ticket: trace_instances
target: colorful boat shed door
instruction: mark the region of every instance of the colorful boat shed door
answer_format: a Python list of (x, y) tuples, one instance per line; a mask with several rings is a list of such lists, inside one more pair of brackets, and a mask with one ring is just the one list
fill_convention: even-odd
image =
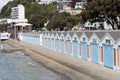
[(98, 44), (94, 43), (92, 43), (90, 44), (91, 48), (91, 61), (94, 63), (98, 63)]
[(70, 54), (70, 41), (69, 36), (66, 41), (66, 52), (69, 56)]
[(54, 38), (52, 38), (52, 48), (54, 51)]
[(113, 68), (113, 46), (109, 45), (103, 45), (103, 54), (104, 66), (106, 66), (112, 68)]
[(50, 49), (50, 38), (48, 38), (48, 49)]
[(78, 57), (78, 42), (76, 37), (74, 37), (73, 44), (73, 55), (74, 57)]
[(43, 47), (45, 47), (45, 38), (43, 36)]
[(62, 39), (60, 40), (61, 52), (64, 53), (64, 39)]
[(58, 51), (58, 47), (59, 43), (58, 45), (59, 39), (57, 37), (56, 42), (56, 51)]
[(87, 43), (85, 42), (81, 42), (81, 58), (85, 60), (87, 60)]

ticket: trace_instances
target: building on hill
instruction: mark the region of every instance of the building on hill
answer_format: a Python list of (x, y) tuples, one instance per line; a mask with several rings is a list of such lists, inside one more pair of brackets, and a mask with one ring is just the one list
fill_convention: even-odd
[(25, 19), (25, 11), (24, 6), (20, 4), (21, 5), (19, 5), (16, 7), (12, 7), (11, 10), (11, 18), (14, 19)]
[(83, 9), (84, 7), (84, 2), (76, 2), (75, 7), (75, 9), (80, 8), (78, 9)]
[(40, 4), (48, 4), (54, 2), (56, 2), (56, 0), (36, 0), (36, 2), (38, 2)]
[[(17, 33), (22, 32), (26, 32), (31, 31), (31, 27), (32, 25), (28, 23), (28, 21), (25, 17), (25, 9), (23, 5), (21, 4), (20, 4), (16, 7), (12, 7), (11, 10), (11, 18), (12, 20), (11, 25), (9, 29), (11, 29), (11, 33), (15, 34), (14, 35), (16, 39), (17, 37)], [(14, 27), (14, 31), (13, 29)]]

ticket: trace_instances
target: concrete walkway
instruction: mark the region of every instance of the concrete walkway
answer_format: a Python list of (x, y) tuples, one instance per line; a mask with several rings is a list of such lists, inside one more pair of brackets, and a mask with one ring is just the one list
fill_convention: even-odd
[(72, 56), (57, 52), (54, 51), (49, 49), (43, 48), (39, 46), (37, 46), (23, 42), (13, 40), (9, 40), (6, 42), (17, 47), (21, 47), (27, 50), (25, 51), (30, 54), (27, 54), (37, 61), (41, 63), (47, 67), (57, 72), (59, 72), (65, 75), (70, 77), (71, 80), (120, 80), (120, 71), (116, 71), (109, 68), (92, 63), (91, 63), (87, 61), (82, 60), (78, 58), (72, 57)]

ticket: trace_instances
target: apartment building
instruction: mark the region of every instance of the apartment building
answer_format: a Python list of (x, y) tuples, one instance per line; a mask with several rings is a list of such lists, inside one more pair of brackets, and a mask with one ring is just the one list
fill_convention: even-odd
[(11, 18), (14, 19), (25, 19), (25, 10), (24, 6), (20, 4), (21, 5), (19, 5), (16, 7), (12, 7), (11, 10)]

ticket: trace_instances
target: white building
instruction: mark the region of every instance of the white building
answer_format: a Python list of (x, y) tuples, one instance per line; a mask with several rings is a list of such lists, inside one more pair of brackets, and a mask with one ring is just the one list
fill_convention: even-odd
[(56, 0), (35, 0), (40, 4), (48, 4), (54, 2), (56, 2)]
[(83, 9), (84, 7), (84, 2), (76, 2), (75, 7), (76, 10), (78, 8)]
[(24, 6), (20, 4), (21, 5), (19, 5), (16, 7), (12, 7), (11, 10), (11, 18), (14, 19), (25, 19), (25, 10)]
[(101, 22), (98, 22), (92, 23), (88, 21), (84, 24), (85, 29), (90, 29), (88, 30), (93, 29), (102, 27), (106, 30), (112, 30), (112, 26), (105, 21)]
[(12, 19), (11, 19), (4, 18), (0, 19), (0, 24), (10, 24), (12, 21)]
[(11, 17), (12, 21), (10, 25), (10, 28), (15, 30), (11, 30), (12, 34), (14, 31), (14, 38), (16, 39), (19, 37), (17, 36), (19, 32), (24, 32), (31, 31), (32, 26), (31, 28), (32, 24), (27, 23), (28, 21), (25, 17), (25, 9), (23, 5), (21, 4), (20, 4), (16, 7), (12, 7), (11, 10)]
[(55, 0), (59, 3), (65, 3), (72, 2), (72, 0)]

